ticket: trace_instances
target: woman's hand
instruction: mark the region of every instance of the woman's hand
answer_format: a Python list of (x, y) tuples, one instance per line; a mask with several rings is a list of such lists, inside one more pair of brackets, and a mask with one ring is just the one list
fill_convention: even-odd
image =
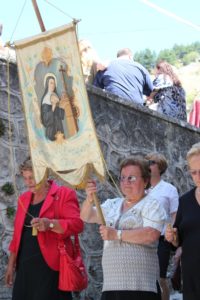
[(176, 243), (177, 239), (177, 228), (173, 228), (171, 225), (172, 224), (168, 224), (166, 228), (165, 234), (165, 238), (168, 242), (172, 243)]
[(93, 194), (97, 192), (96, 183), (94, 180), (89, 180), (86, 185), (86, 189), (85, 190), (87, 195), (86, 199), (83, 203), (81, 208), (81, 212), (80, 215), (82, 220), (89, 223), (95, 223), (100, 224), (100, 221), (98, 217), (96, 209), (93, 206)]
[(94, 180), (89, 180), (87, 183), (85, 191), (86, 191), (87, 198), (85, 199), (88, 200), (91, 204), (93, 201), (93, 194), (97, 192), (96, 181)]
[(39, 231), (45, 231), (49, 230), (50, 220), (47, 218), (33, 218), (31, 222), (31, 225), (37, 229)]
[(11, 252), (8, 263), (5, 275), (5, 284), (9, 287), (11, 287), (13, 284), (13, 280), (15, 269), (16, 256), (15, 254)]
[(11, 287), (13, 285), (14, 269), (12, 266), (8, 266), (5, 274), (5, 284), (9, 287)]
[(153, 98), (151, 96), (147, 96), (146, 99), (146, 105), (148, 106), (152, 104), (153, 102)]
[(117, 231), (116, 229), (109, 227), (107, 227), (103, 225), (101, 225), (99, 231), (101, 236), (103, 240), (118, 240)]

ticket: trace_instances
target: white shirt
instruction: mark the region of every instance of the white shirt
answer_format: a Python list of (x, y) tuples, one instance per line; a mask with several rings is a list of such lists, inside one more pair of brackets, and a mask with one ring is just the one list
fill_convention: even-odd
[[(104, 241), (104, 247), (102, 261), (104, 281), (103, 284), (103, 291), (120, 290), (136, 290), (157, 292), (156, 281), (159, 280), (159, 269), (157, 253), (157, 242), (147, 245), (142, 245), (115, 240)], [(122, 212), (122, 207), (124, 199), (121, 198), (109, 199), (101, 205), (107, 226), (119, 229), (129, 230), (140, 227), (145, 227), (150, 226), (160, 231), (162, 231), (166, 216), (165, 212), (157, 200), (155, 200), (150, 196), (148, 195), (124, 212)]]
[[(157, 199), (165, 210), (167, 217), (166, 223), (172, 223), (172, 221), (171, 214), (176, 213), (178, 208), (178, 202), (179, 196), (176, 187), (169, 183), (163, 180), (161, 180), (155, 187), (151, 188), (148, 190), (148, 194), (155, 199)], [(164, 235), (166, 224), (162, 232), (162, 235)]]

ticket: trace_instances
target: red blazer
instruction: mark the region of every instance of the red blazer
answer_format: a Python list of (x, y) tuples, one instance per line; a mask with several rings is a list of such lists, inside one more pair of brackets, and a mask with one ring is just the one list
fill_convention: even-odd
[[(83, 222), (80, 218), (80, 213), (79, 206), (77, 198), (75, 191), (63, 186), (59, 187), (54, 182), (50, 181), (51, 187), (41, 208), (39, 216), (40, 218), (45, 217), (51, 219), (58, 219), (57, 214), (59, 215), (59, 222), (64, 230), (63, 234), (56, 233), (49, 230), (44, 232), (38, 232), (37, 236), (40, 249), (43, 256), (46, 262), (51, 269), (55, 270), (59, 270), (59, 261), (58, 238), (65, 238), (76, 233), (80, 233), (83, 229)], [(12, 240), (8, 249), (18, 255), (24, 222), (27, 210), (31, 201), (32, 193), (29, 191), (24, 193), (19, 197), (17, 210), (14, 225), (14, 232)]]

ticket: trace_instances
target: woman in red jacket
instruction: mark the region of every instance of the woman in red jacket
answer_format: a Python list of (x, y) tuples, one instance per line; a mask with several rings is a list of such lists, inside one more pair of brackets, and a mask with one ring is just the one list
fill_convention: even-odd
[(72, 300), (71, 292), (58, 291), (58, 280), (59, 260), (58, 239), (66, 239), (72, 235), (79, 233), (83, 230), (83, 223), (80, 217), (79, 207), (76, 194), (73, 190), (63, 186), (57, 186), (54, 181), (45, 181), (37, 188), (34, 178), (31, 161), (28, 159), (20, 167), (21, 173), (28, 190), (19, 197), (17, 211), (15, 219), (13, 237), (9, 247), (10, 253), (5, 279), (7, 285), (12, 287), (15, 269), (16, 271), (16, 276), (14, 284), (12, 300)]

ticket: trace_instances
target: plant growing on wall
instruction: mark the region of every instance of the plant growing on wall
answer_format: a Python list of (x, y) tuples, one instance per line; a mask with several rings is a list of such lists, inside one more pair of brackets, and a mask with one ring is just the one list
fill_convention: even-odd
[(14, 216), (16, 211), (14, 207), (8, 206), (6, 210), (6, 214), (8, 218), (9, 219), (13, 219)]
[(12, 183), (8, 182), (4, 184), (1, 189), (6, 195), (13, 195), (15, 192), (14, 188)]
[(5, 130), (5, 126), (1, 118), (0, 121), (0, 137), (4, 135)]

